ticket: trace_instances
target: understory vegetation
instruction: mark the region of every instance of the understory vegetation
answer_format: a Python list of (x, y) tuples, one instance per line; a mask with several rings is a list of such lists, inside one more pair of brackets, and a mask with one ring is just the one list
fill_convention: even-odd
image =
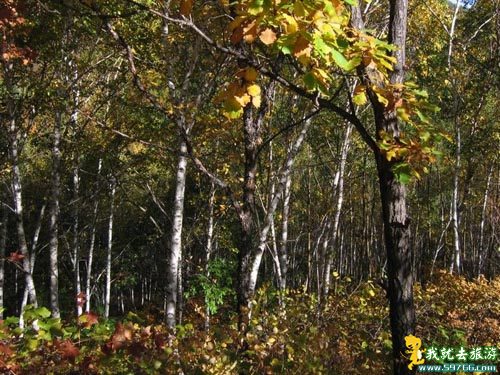
[[(335, 281), (335, 289), (319, 317), (316, 296), (299, 291), (289, 291), (282, 299), (287, 311), (280, 309), (277, 292), (264, 287), (258, 291), (250, 326), (245, 338), (249, 346), (243, 351), (236, 345), (242, 338), (238, 331), (236, 315), (224, 304), (211, 319), (211, 325), (207, 331), (203, 301), (194, 299), (189, 302), (183, 324), (177, 326), (177, 335), (174, 340), (161, 322), (162, 312), (152, 307), (128, 313), (124, 318), (107, 320), (92, 312), (80, 316), (77, 322), (50, 318), (50, 312), (44, 308), (28, 308), (24, 314), (27, 328), (19, 329), (17, 317), (7, 318), (1, 323), (0, 370), (11, 374), (178, 374), (180, 369), (187, 374), (383, 374), (388, 373), (392, 347), (385, 293), (374, 281), (356, 283), (346, 278), (340, 278)], [(440, 271), (423, 285), (415, 285), (415, 297), (419, 321), (417, 332), (426, 347), (446, 341), (451, 346), (497, 345), (500, 334), (500, 279), (487, 281), (483, 278), (472, 281)], [(31, 325), (35, 319), (40, 329), (36, 332)]]

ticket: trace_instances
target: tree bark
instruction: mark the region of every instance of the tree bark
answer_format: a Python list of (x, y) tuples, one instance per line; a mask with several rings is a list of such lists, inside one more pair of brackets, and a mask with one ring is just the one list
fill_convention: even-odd
[(487, 247), (484, 246), (484, 232), (486, 220), (486, 211), (487, 207), (491, 181), (492, 177), (494, 171), (492, 166), (489, 171), (487, 179), (486, 188), (484, 193), (483, 202), (481, 213), (480, 229), (479, 248), (478, 250), (479, 254), (478, 265), (478, 269), (477, 276), (483, 274), (484, 264), (484, 259), (487, 252)]
[[(407, 210), (407, 198), (406, 186), (398, 180), (393, 171), (394, 164), (403, 160), (394, 160), (388, 161), (382, 150), (377, 147), (373, 150), (377, 167), (381, 200), (385, 244), (387, 256), (387, 271), (388, 275), (387, 292), (390, 310), (390, 320), (393, 348), (393, 371), (395, 375), (409, 374), (413, 371), (408, 369), (406, 358), (401, 354), (406, 352), (405, 336), (414, 333), (415, 325), (415, 311), (413, 297), (413, 290), (412, 259), (409, 239), (410, 235), (410, 220)], [(390, 0), (390, 6), (388, 42), (397, 47), (391, 54), (395, 59), (395, 64), (389, 78), (391, 84), (400, 84), (404, 82), (405, 74), (405, 64), (407, 20), (408, 4), (407, 0)], [(377, 140), (380, 141), (383, 133), (390, 135), (393, 139), (398, 140), (401, 132), (400, 126), (395, 109), (387, 110), (384, 105), (380, 103), (373, 92), (368, 91), (374, 113)], [(357, 28), (363, 28), (363, 24), (360, 8), (354, 7), (351, 19)], [(394, 91), (395, 101), (400, 94)], [(370, 72), (365, 70), (365, 74), (369, 77)], [(366, 80), (366, 76), (362, 76), (361, 80)]]
[(286, 180), (283, 195), (283, 207), (281, 231), (281, 241), (278, 254), (281, 271), (280, 289), (283, 291), (286, 289), (287, 284), (288, 262), (288, 251), (287, 247), (288, 237), (288, 224), (290, 212), (290, 203), (292, 180), (292, 174), (288, 173)]
[(168, 256), (167, 281), (166, 310), (166, 323), (169, 328), (174, 329), (176, 322), (179, 270), (179, 261), (181, 257), (182, 245), (182, 233), (184, 209), (184, 201), (186, 177), (187, 157), (187, 146), (184, 140), (180, 140), (176, 179), (176, 188), (173, 207), (173, 218), (170, 242), (170, 246)]
[(55, 121), (53, 133), (52, 160), (52, 177), (51, 196), (49, 230), (49, 257), (50, 287), (49, 291), (50, 303), (50, 307), (53, 318), (60, 318), (59, 299), (59, 286), (58, 257), (59, 214), (60, 212), (59, 202), (60, 192), (60, 174), (61, 152), (60, 147), (61, 135), (62, 115), (60, 110), (56, 110)]
[(93, 211), (91, 231), (90, 237), (90, 241), (86, 274), (86, 284), (85, 295), (86, 299), (85, 306), (85, 310), (88, 314), (90, 312), (91, 302), (92, 289), (91, 288), (93, 259), (94, 253), (97, 220), (99, 201), (97, 195), (99, 191), (99, 182), (102, 166), (102, 159), (99, 159), (98, 164), (97, 175), (96, 190), (96, 194)]
[(243, 118), (244, 134), (244, 151), (245, 159), (244, 168), (243, 201), (241, 211), (239, 215), (241, 230), (241, 236), (238, 248), (238, 281), (237, 294), (239, 317), (238, 323), (240, 331), (244, 332), (248, 326), (251, 303), (253, 296), (251, 284), (253, 237), (253, 231), (254, 227), (253, 218), (255, 199), (258, 148), (262, 141), (260, 135), (261, 130), (260, 121), (254, 121), (252, 108), (250, 103), (244, 110)]
[[(400, 375), (411, 373), (407, 365), (407, 361), (402, 355), (406, 349), (404, 337), (415, 332), (415, 311), (413, 297), (413, 276), (411, 270), (411, 251), (409, 242), (410, 228), (410, 219), (407, 212), (406, 186), (398, 181), (392, 170), (395, 161), (388, 161), (384, 154), (378, 152), (376, 158), (380, 189), (385, 241), (388, 269), (388, 293), (390, 308), (390, 319), (393, 347), (394, 374)], [(390, 76), (391, 84), (404, 83), (405, 53), (408, 5), (407, 0), (390, 0), (389, 42), (398, 48), (392, 53), (396, 60), (393, 71)], [(400, 126), (395, 111), (386, 111), (381, 105), (374, 104), (377, 134), (379, 138), (382, 130), (396, 139), (400, 136)]]
[[(453, 232), (453, 255), (450, 264), (450, 274), (456, 268), (457, 273), (461, 273), (461, 257), (459, 225), (460, 225), (459, 210), (459, 179), (461, 164), (461, 131), (459, 121), (459, 102), (458, 93), (454, 91), (454, 115), (455, 137), (456, 148), (455, 155), (455, 163), (453, 175), (453, 187), (452, 204), (451, 217)], [(449, 42), (447, 60), (449, 73), (451, 73), (453, 50), (453, 45), (456, 23), (460, 6), (460, 1), (457, 1), (451, 23), (449, 35)]]
[(16, 120), (13, 114), (14, 110), (12, 110), (11, 114), (9, 134), (10, 142), (10, 158), (12, 166), (12, 182), (14, 205), (14, 210), (16, 221), (16, 225), (19, 249), (23, 256), (22, 263), (22, 267), (25, 279), (26, 287), (28, 291), (28, 303), (37, 306), (37, 298), (34, 281), (31, 270), (30, 261), (24, 226), (22, 191), (22, 181), (19, 163), (19, 130), (17, 126)]
[(107, 247), (106, 270), (105, 300), (105, 312), (104, 314), (106, 319), (109, 318), (110, 309), (111, 293), (111, 283), (112, 261), (112, 253), (113, 233), (114, 211), (115, 205), (116, 181), (113, 176), (110, 185), (111, 192), (110, 201), (110, 208), (108, 224), (108, 242)]
[(350, 123), (347, 127), (342, 145), (340, 163), (336, 178), (337, 198), (334, 221), (333, 220), (332, 236), (330, 249), (326, 253), (327, 255), (325, 261), (325, 269), (323, 275), (323, 300), (325, 301), (328, 296), (331, 282), (331, 267), (333, 263), (333, 252), (337, 247), (338, 234), (342, 209), (344, 194), (344, 175), (350, 143), (350, 138), (353, 127)]
[(79, 231), (79, 191), (80, 183), (78, 157), (76, 163), (73, 169), (73, 239), (72, 248), (73, 246), (72, 255), (75, 293), (76, 309), (77, 316), (81, 315), (83, 311), (83, 305), (81, 302), (81, 290), (80, 267), (80, 254)]
[[(30, 273), (33, 274), (36, 261), (36, 255), (37, 255), (36, 251), (43, 220), (44, 214), (45, 214), (46, 204), (44, 203), (41, 208), (37, 219), (33, 236), (29, 253), (30, 255)], [(29, 290), (28, 285), (25, 286), (21, 303), (21, 307), (20, 311), (22, 312), (27, 304), (28, 300)], [(21, 312), (20, 317), (19, 326), (24, 329), (24, 320)]]
[[(248, 291), (250, 295), (254, 295), (257, 282), (257, 279), (262, 257), (267, 243), (267, 239), (279, 201), (285, 190), (291, 174), (295, 157), (298, 153), (311, 125), (311, 121), (306, 119), (304, 126), (299, 135), (289, 150), (284, 164), (278, 173), (279, 179), (276, 190), (270, 202), (265, 219), (264, 224), (260, 232), (258, 248), (252, 252), (251, 259), (252, 259), (250, 276), (248, 286)], [(280, 280), (284, 278), (279, 260), (275, 258), (275, 263), (277, 263), (277, 270)], [(273, 254), (273, 258), (277, 256), (277, 254)]]

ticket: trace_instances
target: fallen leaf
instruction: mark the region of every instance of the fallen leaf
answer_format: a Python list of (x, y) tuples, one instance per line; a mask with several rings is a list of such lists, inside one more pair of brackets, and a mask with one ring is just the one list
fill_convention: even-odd
[(259, 38), (264, 44), (269, 45), (273, 44), (276, 40), (277, 39), (276, 34), (272, 29), (268, 28), (267, 28), (262, 32), (260, 33)]

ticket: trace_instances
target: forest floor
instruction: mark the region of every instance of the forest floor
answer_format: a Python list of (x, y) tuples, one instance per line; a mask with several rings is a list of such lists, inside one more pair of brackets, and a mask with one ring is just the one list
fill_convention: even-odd
[[(76, 322), (51, 319), (46, 308), (30, 309), (25, 315), (29, 329), (18, 329), (18, 318), (7, 318), (0, 324), (0, 373), (12, 374), (177, 374), (180, 367), (187, 374), (389, 374), (391, 365), (391, 345), (387, 304), (384, 291), (372, 281), (355, 284), (347, 278), (336, 280), (330, 297), (321, 316), (317, 313), (317, 300), (300, 291), (291, 292), (286, 298), (286, 316), (279, 311), (276, 294), (264, 288), (259, 291), (250, 328), (245, 337), (249, 349), (242, 353), (235, 350), (241, 337), (236, 330), (236, 320), (228, 309), (223, 308), (211, 318), (209, 331), (205, 330), (205, 307), (201, 304), (191, 303), (185, 307), (184, 325), (178, 326), (176, 339), (172, 343), (162, 323), (161, 312), (153, 310), (132, 312), (119, 320), (105, 320), (93, 313), (84, 315)], [(418, 323), (415, 335), (422, 339), (422, 348), (441, 347), (468, 348), (494, 346), (500, 349), (500, 278), (490, 281), (484, 279), (471, 281), (439, 271), (425, 286), (417, 284), (415, 290)], [(33, 320), (38, 321), (39, 331), (31, 329)], [(497, 358), (492, 363), (499, 367)]]

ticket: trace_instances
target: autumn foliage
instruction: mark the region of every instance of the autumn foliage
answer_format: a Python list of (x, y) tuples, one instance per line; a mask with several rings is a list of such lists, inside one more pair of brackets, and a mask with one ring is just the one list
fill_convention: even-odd
[[(356, 284), (348, 278), (336, 278), (335, 288), (319, 320), (316, 297), (299, 291), (290, 291), (285, 298), (287, 309), (286, 316), (280, 312), (276, 293), (264, 287), (258, 293), (250, 329), (245, 335), (249, 348), (243, 353), (238, 351), (237, 343), (241, 338), (236, 328), (236, 322), (224, 307), (213, 319), (215, 323), (209, 331), (205, 331), (203, 311), (197, 302), (190, 303), (185, 324), (177, 326), (177, 338), (172, 337), (161, 322), (160, 312), (153, 310), (127, 314), (121, 321), (105, 320), (92, 313), (82, 315), (76, 323), (64, 323), (48, 317), (44, 308), (28, 309), (26, 316), (29, 323), (38, 318), (40, 329), (36, 332), (30, 327), (23, 331), (16, 327), (17, 318), (8, 318), (1, 323), (0, 362), (1, 370), (17, 374), (48, 373), (116, 374), (121, 373), (148, 374), (174, 374), (181, 368), (185, 373), (222, 374), (248, 373), (252, 374), (297, 373), (318, 374), (325, 373), (360, 374), (385, 374), (390, 361), (391, 345), (384, 291), (372, 281)], [(420, 318), (417, 333), (425, 346), (444, 344), (448, 346), (476, 345), (497, 345), (500, 334), (500, 282), (498, 278), (489, 282), (483, 279), (472, 281), (442, 271), (424, 286), (419, 284), (415, 287), (417, 307)]]

